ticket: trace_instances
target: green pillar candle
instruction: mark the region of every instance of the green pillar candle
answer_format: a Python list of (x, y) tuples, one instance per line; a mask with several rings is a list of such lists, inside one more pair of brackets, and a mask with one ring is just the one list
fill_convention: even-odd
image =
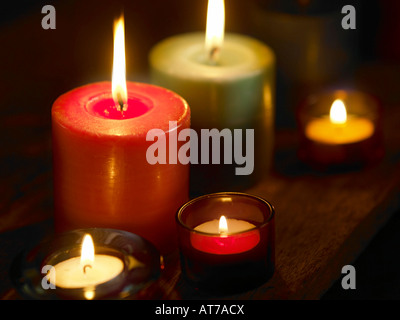
[[(200, 134), (200, 129), (243, 129), (242, 141), (245, 142), (245, 129), (254, 129), (255, 144), (254, 167), (253, 173), (247, 176), (236, 176), (234, 168), (238, 165), (217, 165), (213, 164), (203, 165), (191, 165), (191, 171), (192, 175), (191, 188), (192, 193), (197, 194), (220, 191), (235, 190), (240, 190), (248, 187), (256, 182), (256, 178), (267, 172), (272, 161), (273, 133), (275, 65), (275, 55), (269, 47), (255, 39), (246, 36), (235, 34), (226, 34), (219, 50), (217, 61), (212, 61), (205, 48), (205, 33), (188, 33), (169, 38), (156, 45), (150, 53), (151, 77), (154, 84), (167, 88), (181, 95), (191, 106), (192, 122), (191, 127)], [(243, 145), (243, 155), (246, 150)]]

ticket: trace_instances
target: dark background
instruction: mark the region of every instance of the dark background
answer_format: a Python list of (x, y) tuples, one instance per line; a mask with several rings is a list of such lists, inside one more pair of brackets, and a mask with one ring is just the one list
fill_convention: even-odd
[[(35, 1), (23, 0), (1, 5), (0, 22), (0, 155), (1, 159), (0, 176), (0, 231), (10, 233), (19, 227), (51, 217), (51, 121), (50, 114), (52, 102), (61, 94), (77, 86), (96, 81), (111, 80), (113, 28), (113, 20), (123, 11), (125, 16), (126, 30), (127, 80), (148, 81), (148, 52), (157, 42), (171, 35), (204, 30), (207, 4), (207, 0), (92, 1)], [(355, 65), (337, 78), (331, 79), (333, 83), (350, 82), (375, 95), (384, 103), (394, 105), (400, 103), (400, 1), (362, 1), (309, 1), (309, 5), (299, 10), (298, 1), (258, 1), (260, 5), (270, 10), (287, 12), (293, 14), (316, 15), (338, 10), (345, 4), (353, 4), (357, 10), (357, 49)], [(396, 250), (400, 245), (400, 217), (397, 213), (354, 264), (357, 271), (357, 290), (344, 291), (338, 283), (325, 295), (325, 299), (400, 299), (400, 260)], [(238, 0), (226, 0), (226, 31), (254, 35), (248, 10), (250, 1)], [(43, 30), (41, 26), (42, 17), (41, 8), (49, 3), (56, 8), (56, 30)], [(289, 116), (286, 108), (277, 109), (277, 130), (293, 126), (292, 122), (283, 120)], [(282, 89), (278, 78), (277, 107), (283, 103)], [(44, 200), (48, 199), (34, 212), (29, 212), (29, 208)], [(391, 80), (383, 83), (382, 78)]]
[[(9, 108), (14, 110), (16, 104), (23, 105), (31, 104), (23, 100), (19, 104), (19, 99), (25, 98), (30, 100), (30, 96), (24, 95), (21, 91), (41, 83), (37, 97), (36, 110), (42, 103), (48, 108), (56, 96), (77, 86), (90, 82), (110, 79), (112, 63), (112, 30), (113, 20), (123, 11), (125, 16), (126, 34), (127, 74), (129, 80), (143, 79), (148, 73), (148, 53), (156, 43), (172, 35), (188, 32), (205, 30), (207, 0), (197, 0), (185, 1), (181, 0), (117, 1), (92, 0), (76, 1), (35, 1), (23, 0), (2, 5), (0, 19), (2, 52), (0, 54), (2, 61), (1, 80), (2, 88), (0, 92), (6, 96), (20, 84), (19, 94), (14, 94), (11, 102), (2, 100), (2, 112)], [(295, 0), (276, 1), (260, 0), (245, 1), (239, 0), (226, 0), (226, 32), (237, 32), (255, 36), (249, 11), (250, 3), (255, 2), (270, 10), (309, 15), (325, 14), (334, 11), (339, 12), (344, 4), (353, 4), (357, 11), (357, 56), (356, 67), (363, 65), (371, 66), (379, 62), (382, 69), (394, 63), (398, 66), (400, 59), (400, 43), (397, 39), (400, 29), (398, 18), (400, 11), (400, 5), (397, 1), (383, 0), (359, 1), (361, 0), (335, 1), (303, 1), (311, 3), (305, 9), (300, 11)], [(56, 10), (56, 30), (42, 30), (41, 21), (45, 15), (41, 13), (41, 8), (47, 4), (53, 5)], [(385, 93), (377, 81), (371, 85), (374, 92), (381, 96)], [(357, 76), (356, 69), (352, 68), (353, 74), (342, 74), (355, 80)], [(331, 81), (340, 81), (340, 77)], [(277, 96), (277, 104), (281, 97)], [(350, 33), (354, 31), (342, 31)]]

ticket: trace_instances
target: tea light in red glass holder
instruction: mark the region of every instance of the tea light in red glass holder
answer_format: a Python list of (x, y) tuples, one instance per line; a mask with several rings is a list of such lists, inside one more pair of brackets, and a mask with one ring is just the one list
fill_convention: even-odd
[(272, 276), (274, 269), (274, 210), (271, 204), (261, 198), (249, 194), (233, 192), (224, 192), (205, 195), (190, 201), (181, 207), (177, 215), (177, 220), (181, 259), (182, 272), (186, 280), (197, 288), (211, 291), (216, 294), (238, 292), (253, 288), (265, 282)]
[(298, 116), (298, 125), (300, 133), (299, 158), (316, 169), (323, 170), (358, 167), (375, 162), (381, 158), (384, 154), (382, 139), (381, 110), (379, 102), (369, 95), (359, 91), (335, 90), (337, 91), (329, 91), (310, 96), (299, 109)]
[(208, 221), (194, 228), (197, 232), (191, 234), (190, 240), (193, 247), (198, 250), (208, 253), (224, 255), (242, 253), (250, 250), (258, 244), (260, 240), (260, 235), (258, 230), (248, 231), (257, 227), (253, 224), (243, 220), (233, 219), (226, 219), (224, 215), (222, 215), (219, 220), (215, 219), (211, 221)]

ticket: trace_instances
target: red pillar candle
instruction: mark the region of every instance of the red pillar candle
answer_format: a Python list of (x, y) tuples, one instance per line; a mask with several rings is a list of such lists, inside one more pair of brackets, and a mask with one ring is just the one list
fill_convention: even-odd
[[(190, 126), (190, 111), (188, 105), (180, 96), (166, 89), (152, 85), (127, 82), (127, 107), (125, 112), (118, 111), (111, 94), (111, 82), (101, 82), (80, 87), (60, 96), (55, 102), (52, 109), (55, 221), (57, 231), (62, 231), (76, 228), (93, 227), (106, 227), (126, 230), (138, 234), (154, 243), (162, 251), (169, 251), (175, 236), (174, 216), (179, 206), (188, 200), (189, 166), (180, 164), (149, 164), (146, 158), (147, 148), (155, 142), (146, 140), (147, 132), (152, 129), (160, 129), (165, 132), (167, 156), (169, 137)], [(177, 126), (171, 131), (169, 121), (176, 121)], [(182, 142), (178, 141), (178, 150)]]

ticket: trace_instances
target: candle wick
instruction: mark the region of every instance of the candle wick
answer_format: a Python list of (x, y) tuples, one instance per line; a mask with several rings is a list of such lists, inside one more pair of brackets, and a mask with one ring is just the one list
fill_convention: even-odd
[(217, 57), (220, 51), (220, 48), (217, 46), (213, 46), (215, 47), (212, 47), (209, 53), (209, 59), (212, 64), (215, 65), (217, 64)]
[(83, 269), (84, 274), (86, 274), (86, 268), (90, 268), (91, 270), (92, 266), (88, 264), (84, 266)]
[(123, 111), (126, 111), (127, 107), (126, 104), (124, 104), (122, 97), (122, 96), (118, 91), (117, 95), (118, 107), (119, 107), (118, 109), (121, 113), (122, 115)]

